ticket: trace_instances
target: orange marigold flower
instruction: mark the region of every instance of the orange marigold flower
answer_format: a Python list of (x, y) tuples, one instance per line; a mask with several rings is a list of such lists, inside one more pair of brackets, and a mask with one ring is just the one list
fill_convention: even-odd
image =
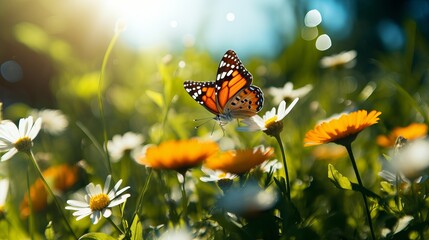
[[(51, 167), (44, 171), (43, 170), (43, 175), (46, 179), (48, 183), (52, 187), (54, 191), (64, 192), (73, 186), (77, 182), (78, 178), (78, 167), (74, 166), (70, 166), (66, 164), (62, 164), (60, 165)], [(48, 201), (48, 193), (46, 189), (42, 180), (39, 177), (30, 187), (30, 196), (32, 204), (33, 211), (38, 212), (43, 211), (47, 207)], [(29, 216), (30, 210), (28, 203), (28, 193), (26, 193), (20, 205), (20, 211), (21, 217), (25, 218)]]
[(315, 158), (317, 160), (323, 160), (332, 161), (347, 156), (347, 151), (344, 147), (337, 145), (322, 145), (315, 147), (312, 152), (312, 154)]
[(388, 135), (381, 135), (377, 137), (377, 144), (382, 147), (391, 147), (395, 145), (396, 139), (400, 136), (401, 136), (408, 140), (414, 140), (416, 139), (425, 137), (427, 135), (428, 127), (426, 124), (420, 123), (413, 123), (405, 127), (400, 127), (394, 128), (390, 134)]
[(367, 127), (377, 123), (379, 119), (378, 116), (382, 113), (374, 110), (369, 113), (365, 110), (359, 110), (348, 114), (342, 114), (339, 118), (324, 122), (316, 126), (314, 129), (307, 132), (304, 141), (305, 142), (304, 146), (313, 146), (322, 144), (332, 142), (343, 145), (351, 143), (356, 137), (358, 133)]
[(78, 170), (79, 170), (77, 166), (70, 166), (66, 164), (62, 164), (57, 166), (51, 167), (44, 171), (43, 170), (43, 174), (47, 181), (53, 183), (53, 189), (57, 190), (58, 191), (64, 191), (69, 189), (70, 188), (77, 182), (78, 178)]
[(175, 170), (181, 173), (201, 163), (210, 156), (218, 152), (219, 150), (218, 145), (214, 142), (209, 141), (203, 142), (196, 139), (191, 139), (189, 140), (175, 140), (163, 142), (158, 146), (149, 146), (146, 151), (145, 155), (136, 160), (137, 162), (152, 168), (161, 169), (168, 169)]
[(253, 168), (259, 165), (273, 156), (274, 149), (269, 147), (267, 148), (260, 146), (253, 149), (237, 150), (230, 150), (214, 156), (208, 158), (205, 163), (205, 167), (216, 170), (221, 170), (225, 172), (236, 174), (240, 174), (245, 173), (249, 171)]
[[(48, 194), (43, 182), (41, 179), (37, 179), (34, 184), (30, 187), (30, 196), (31, 200), (32, 208), (34, 212), (40, 212), (44, 210), (47, 206), (47, 204)], [(20, 205), (20, 214), (22, 218), (27, 218), (30, 214), (30, 210), (28, 200), (28, 193), (26, 193), (23, 200)]]

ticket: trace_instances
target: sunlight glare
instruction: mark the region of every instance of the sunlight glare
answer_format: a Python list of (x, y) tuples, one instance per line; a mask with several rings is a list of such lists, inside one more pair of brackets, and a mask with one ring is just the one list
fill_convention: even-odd
[[(185, 34), (194, 34), (189, 32), (196, 24), (193, 20), (198, 12), (192, 12), (177, 11), (186, 7), (189, 1), (180, 3), (170, 0), (153, 1), (135, 0), (107, 0), (109, 1), (99, 2), (101, 8), (108, 16), (123, 19), (127, 24), (127, 31), (124, 32), (121, 37), (126, 43), (132, 47), (143, 48), (149, 47), (154, 45), (159, 46), (165, 46), (171, 43), (171, 39), (181, 40)], [(175, 29), (174, 33), (170, 29)]]

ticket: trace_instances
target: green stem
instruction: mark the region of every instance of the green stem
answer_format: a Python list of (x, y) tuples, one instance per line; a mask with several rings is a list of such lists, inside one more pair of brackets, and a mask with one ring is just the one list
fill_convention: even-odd
[(28, 164), (27, 169), (27, 184), (28, 198), (29, 216), (28, 222), (29, 226), (30, 238), (33, 240), (34, 238), (34, 226), (33, 211), (31, 195), (30, 188), (30, 176), (29, 178), (30, 172), (30, 164)]
[(78, 239), (70, 225), (60, 204), (58, 200), (50, 187), (47, 182), (43, 175), (39, 166), (38, 165), (34, 155), (32, 151), (31, 150), (28, 152), (27, 153), (32, 162), (34, 166), (38, 172), (46, 188), (53, 198), (54, 201), (67, 226), (67, 227), (74, 237), (76, 239)]
[(106, 218), (109, 223), (111, 223), (111, 224), (120, 234), (124, 234), (124, 233), (113, 221), (110, 217), (108, 218)]
[(291, 192), (289, 176), (287, 164), (285, 152), (281, 138), (279, 134), (276, 134), (275, 137), (280, 147), (282, 156), (282, 160), (283, 162), (286, 179), (286, 188), (285, 190), (287, 194), (287, 197), (290, 202), (291, 198), (291, 195), (290, 197)]
[(182, 202), (183, 208), (182, 212), (183, 220), (184, 218), (186, 224), (188, 223), (187, 218), (187, 209), (188, 201), (185, 187), (186, 181), (186, 171), (183, 175), (182, 173), (183, 178), (182, 185), (181, 183), (182, 197)]
[(141, 191), (138, 202), (138, 205), (133, 215), (133, 220), (139, 211), (140, 212), (142, 204), (143, 204), (143, 199), (146, 192), (148, 188), (149, 184), (150, 183), (153, 171), (150, 168), (149, 171), (150, 171), (145, 183), (145, 184)]
[[(413, 197), (414, 203), (413, 205), (417, 208), (416, 209), (417, 219), (419, 220), (421, 224), (424, 224), (424, 221), (420, 206), (420, 205), (417, 193), (414, 190), (415, 183), (414, 179), (411, 183), (411, 193)], [(420, 228), (420, 236), (424, 236), (423, 228)]]
[(400, 180), (399, 173), (396, 173), (396, 201), (397, 207), (401, 212), (402, 210), (401, 202), (400, 193), (400, 188), (399, 183), (400, 185)]
[(113, 48), (120, 34), (120, 31), (115, 31), (115, 33), (109, 44), (103, 59), (99, 81), (98, 88), (98, 102), (103, 131), (104, 142), (103, 144), (109, 169), (108, 169), (110, 174), (112, 174), (112, 169), (108, 152), (107, 146), (108, 140), (108, 136), (106, 122), (104, 114), (104, 110), (102, 97), (103, 89), (103, 82), (106, 70), (108, 60), (110, 57)]
[[(361, 188), (364, 188), (362, 181), (360, 177), (359, 173), (354, 156), (352, 151), (351, 144), (347, 144), (343, 146), (347, 147), (346, 148), (352, 164), (356, 177)], [(364, 193), (361, 190), (361, 195), (363, 199), (365, 205), (365, 209), (371, 233), (372, 239), (376, 240), (372, 222), (368, 204), (367, 199)]]

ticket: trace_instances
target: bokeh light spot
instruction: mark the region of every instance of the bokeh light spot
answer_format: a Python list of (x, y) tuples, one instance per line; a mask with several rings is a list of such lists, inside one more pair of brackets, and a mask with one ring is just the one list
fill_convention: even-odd
[(0, 68), (1, 76), (7, 81), (13, 83), (17, 82), (21, 80), (23, 76), (23, 72), (22, 68), (16, 61), (12, 60), (9, 60), (0, 65), (2, 66)]
[(179, 23), (175, 20), (171, 20), (173, 21), (170, 21), (170, 27), (173, 28), (177, 28), (178, 24)]
[(186, 66), (186, 62), (182, 60), (181, 62), (180, 60), (178, 64), (179, 68), (184, 68)]
[(332, 43), (330, 37), (326, 34), (321, 34), (317, 39), (315, 45), (317, 50), (318, 49), (320, 51), (324, 51), (328, 49), (332, 46)]
[(379, 37), (380, 37), (382, 43), (385, 48), (391, 51), (398, 50), (402, 48), (405, 42), (404, 35), (401, 29), (397, 24), (392, 21), (384, 20), (379, 23), (377, 27)]
[(315, 9), (308, 11), (304, 18), (304, 20), (305, 26), (310, 27), (315, 27), (319, 25), (322, 21), (322, 19), (321, 15), (319, 11)]
[(232, 22), (235, 20), (235, 14), (231, 12), (230, 12), (226, 14), (226, 17), (227, 21)]
[(301, 31), (301, 36), (304, 40), (309, 41), (314, 40), (318, 35), (318, 31), (317, 27), (303, 27)]

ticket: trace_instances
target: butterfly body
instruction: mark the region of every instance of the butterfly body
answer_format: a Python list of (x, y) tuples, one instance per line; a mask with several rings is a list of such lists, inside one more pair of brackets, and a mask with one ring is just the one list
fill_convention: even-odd
[(262, 109), (264, 99), (262, 90), (258, 86), (251, 85), (253, 77), (243, 65), (233, 50), (228, 50), (224, 55), (219, 65), (216, 77), (216, 81), (210, 82), (206, 82), (184, 81), (184, 88), (195, 101), (204, 106), (207, 110), (216, 115), (214, 119), (219, 122), (222, 127), (235, 118), (247, 118), (253, 116)]

